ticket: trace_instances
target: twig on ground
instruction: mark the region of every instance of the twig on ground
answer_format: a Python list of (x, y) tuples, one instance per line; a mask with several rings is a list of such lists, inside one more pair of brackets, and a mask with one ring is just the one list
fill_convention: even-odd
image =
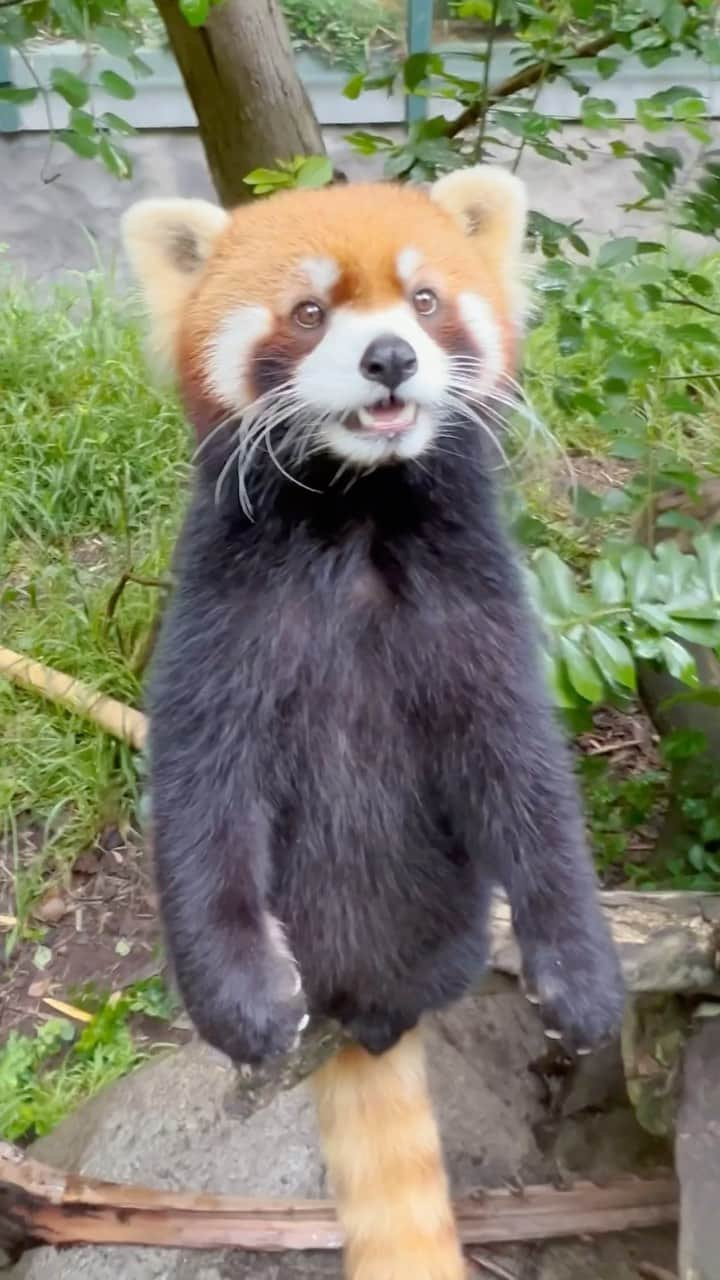
[(626, 749), (642, 746), (642, 740), (636, 737), (629, 739), (623, 740), (606, 744), (591, 749), (586, 753), (591, 756), (597, 756), (611, 754)]
[(645, 1280), (677, 1280), (677, 1276), (675, 1272), (671, 1272), (665, 1268), (661, 1267), (649, 1262), (641, 1262), (638, 1266), (638, 1274)]
[(468, 1252), (468, 1257), (477, 1267), (500, 1280), (518, 1280), (516, 1273), (510, 1271), (496, 1262), (488, 1258), (484, 1255), (480, 1255), (473, 1252)]

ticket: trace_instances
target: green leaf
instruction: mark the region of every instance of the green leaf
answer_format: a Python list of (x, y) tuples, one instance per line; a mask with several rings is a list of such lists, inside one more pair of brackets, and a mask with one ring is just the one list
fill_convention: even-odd
[(354, 100), (358, 99), (364, 88), (365, 84), (365, 73), (361, 72), (352, 77), (346, 84), (343, 90), (343, 95), (350, 100)]
[(133, 43), (128, 33), (119, 26), (98, 25), (93, 32), (93, 39), (112, 56), (120, 58), (126, 58), (133, 52)]
[(431, 74), (441, 74), (443, 70), (443, 61), (437, 54), (426, 52), (419, 52), (411, 55), (406, 59), (403, 69), (403, 77), (405, 86), (409, 93), (415, 92)]
[(673, 617), (670, 629), (682, 639), (709, 647), (717, 647), (720, 643), (720, 623), (714, 621), (694, 620), (683, 618)]
[(574, 709), (580, 705), (580, 699), (570, 683), (564, 661), (558, 656), (553, 658), (545, 654), (546, 676), (552, 694), (554, 705), (565, 710)]
[(631, 653), (626, 644), (617, 636), (597, 626), (588, 626), (587, 630), (593, 656), (605, 679), (610, 684), (618, 684), (634, 691), (637, 685), (634, 665)]
[(602, 496), (595, 493), (581, 485), (577, 485), (574, 490), (573, 497), (573, 504), (576, 514), (583, 519), (593, 519), (603, 513), (603, 501)]
[(626, 437), (620, 437), (614, 441), (610, 449), (611, 455), (624, 460), (637, 460), (646, 456), (648, 452), (648, 446), (642, 441)]
[(83, 106), (87, 103), (90, 93), (89, 85), (82, 79), (64, 68), (55, 67), (51, 71), (50, 82), (53, 89), (60, 94), (70, 106), (78, 108)]
[(609, 241), (602, 245), (597, 256), (597, 265), (602, 268), (616, 265), (630, 261), (636, 255), (638, 248), (638, 242), (636, 237), (620, 237)]
[(703, 845), (694, 842), (689, 848), (687, 854), (687, 859), (696, 871), (700, 872), (704, 869), (706, 861), (706, 851)]
[(99, 84), (112, 96), (124, 100), (128, 100), (133, 99), (136, 95), (136, 91), (133, 85), (123, 77), (110, 70), (104, 70), (99, 77)]
[(709, 533), (704, 533), (694, 538), (694, 545), (710, 595), (714, 601), (720, 599), (720, 538), (717, 534)]
[(549, 614), (559, 619), (564, 619), (575, 615), (579, 604), (574, 577), (568, 565), (554, 552), (546, 548), (542, 548), (536, 554), (533, 560), (534, 569), (540, 586), (543, 603), (546, 607)]
[(560, 647), (565, 662), (570, 683), (577, 693), (588, 702), (596, 703), (602, 698), (604, 690), (603, 682), (593, 661), (582, 649), (579, 645), (564, 635), (560, 641)]
[(0, 101), (4, 101), (16, 105), (21, 105), (30, 103), (34, 101), (39, 93), (38, 89), (30, 87), (26, 88), (17, 88), (10, 85), (4, 85), (0, 84)]
[(38, 945), (33, 955), (33, 964), (36, 969), (43, 971), (48, 967), (52, 960), (53, 954), (51, 949), (44, 945)]
[(98, 144), (97, 140), (68, 129), (59, 131), (58, 135), (58, 139), (80, 157), (87, 159), (91, 159), (96, 157), (98, 153)]
[(311, 156), (304, 160), (296, 176), (296, 186), (300, 188), (318, 188), (326, 185), (332, 181), (333, 173), (332, 161), (326, 156), (317, 156)]
[(126, 120), (112, 112), (104, 112), (100, 118), (99, 123), (106, 127), (114, 132), (127, 136), (135, 135), (137, 132), (136, 128)]
[(99, 155), (106, 167), (113, 176), (122, 179), (128, 179), (132, 174), (132, 163), (130, 158), (124, 150), (115, 146), (107, 137), (103, 137), (99, 144)]
[(627, 579), (633, 604), (647, 600), (652, 593), (655, 582), (655, 568), (652, 556), (646, 548), (638, 546), (634, 546), (624, 554), (621, 561), (622, 567)]
[(70, 117), (70, 123), (71, 127), (76, 133), (81, 134), (87, 137), (94, 137), (96, 130), (96, 122), (93, 115), (75, 107), (71, 112)]
[(605, 559), (595, 559), (591, 565), (591, 578), (594, 595), (599, 603), (605, 605), (619, 605), (625, 600), (626, 594), (625, 582), (622, 574), (615, 566)]
[(210, 7), (210, 0), (179, 0), (179, 6), (182, 13), (186, 20), (191, 26), (196, 27), (203, 25), (207, 19)]
[(698, 675), (695, 660), (685, 647), (670, 637), (664, 637), (660, 646), (662, 658), (670, 674), (684, 683), (690, 685), (696, 685), (698, 681)]

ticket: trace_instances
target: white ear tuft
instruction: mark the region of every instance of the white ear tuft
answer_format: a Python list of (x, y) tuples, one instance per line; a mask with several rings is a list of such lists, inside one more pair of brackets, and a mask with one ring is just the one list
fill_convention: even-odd
[(468, 169), (455, 171), (439, 179), (431, 189), (431, 197), (457, 221), (467, 235), (478, 243), (486, 253), (510, 271), (519, 267), (525, 236), (527, 212), (527, 203), (524, 183), (509, 171), (491, 166), (480, 165)]
[(124, 215), (121, 226), (123, 243), (131, 267), (140, 287), (149, 314), (151, 345), (154, 353), (166, 370), (175, 371), (175, 346), (183, 307), (203, 268), (218, 236), (226, 226), (230, 215), (206, 201), (175, 198), (144, 200), (132, 206)]

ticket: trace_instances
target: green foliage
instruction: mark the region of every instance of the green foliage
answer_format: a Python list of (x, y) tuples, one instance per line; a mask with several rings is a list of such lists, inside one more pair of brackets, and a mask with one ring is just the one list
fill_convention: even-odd
[(76, 999), (80, 1008), (92, 1008), (92, 1020), (80, 1029), (67, 1019), (52, 1019), (42, 1024), (32, 1037), (12, 1031), (0, 1052), (0, 1138), (10, 1141), (27, 1140), (47, 1133), (79, 1103), (144, 1061), (162, 1045), (141, 1044), (132, 1029), (132, 1017), (137, 1014), (165, 1020), (173, 1016), (175, 1005), (160, 978), (153, 978), (128, 988), (119, 995)]
[(322, 53), (328, 62), (354, 69), (364, 64), (371, 52), (393, 47), (397, 44), (402, 28), (401, 6), (388, 6), (377, 0), (283, 0), (283, 8), (295, 49)]
[[(646, 67), (653, 67), (680, 53), (694, 55), (708, 64), (720, 61), (711, 0), (675, 0), (653, 6), (644, 0), (624, 0), (621, 4), (557, 3), (540, 4), (501, 0), (494, 4), (460, 3), (452, 7), (458, 16), (486, 23), (486, 46), (465, 52), (463, 74), (449, 67), (449, 60), (436, 51), (416, 52), (400, 66), (391, 65), (383, 72), (374, 66), (353, 76), (345, 92), (354, 99), (364, 88), (401, 88), (416, 95), (444, 99), (460, 108), (460, 121), (434, 117), (417, 124), (409, 137), (398, 142), (357, 133), (351, 139), (363, 154), (385, 151), (387, 176), (427, 179), (460, 165), (488, 158), (516, 164), (527, 146), (544, 159), (567, 165), (587, 158), (594, 130), (625, 129), (612, 99), (601, 95), (600, 86), (613, 80), (633, 55)], [(710, 142), (708, 104), (693, 84), (672, 87), (636, 102), (636, 118), (650, 136), (678, 126), (699, 142)], [(636, 160), (638, 179), (643, 190), (636, 207), (648, 207), (664, 194), (677, 177), (683, 162), (678, 152), (650, 140), (637, 147), (619, 136), (612, 144), (617, 156)], [(563, 124), (538, 110), (540, 90), (553, 82), (571, 87), (579, 95), (581, 121), (590, 136), (583, 147), (567, 145), (562, 138)], [(715, 231), (720, 167), (711, 155), (704, 174), (695, 182), (684, 203), (688, 223)], [(513, 34), (513, 71), (504, 81), (494, 78), (493, 54), (499, 30)]]
[[(47, 105), (49, 127), (59, 141), (82, 158), (99, 159), (115, 177), (129, 177), (132, 172), (132, 159), (123, 141), (135, 133), (133, 126), (119, 114), (112, 112), (97, 112), (93, 104), (93, 90), (99, 89), (119, 100), (128, 101), (135, 97), (134, 79), (148, 73), (149, 69), (138, 54), (146, 36), (146, 25), (130, 0), (120, 0), (111, 11), (95, 0), (33, 0), (29, 3), (0, 6), (0, 44), (17, 51), (36, 84), (26, 88), (0, 85), (0, 100), (25, 106), (40, 97)], [(95, 80), (64, 67), (54, 67), (48, 84), (41, 83), (35, 74), (31, 58), (31, 41), (64, 37), (77, 41), (98, 53), (123, 62), (127, 69), (127, 76), (107, 67), (100, 71)], [(53, 127), (53, 113), (50, 107), (50, 90), (58, 95), (70, 109), (64, 126), (58, 129)]]
[[(189, 434), (173, 397), (157, 389), (148, 378), (136, 316), (114, 298), (105, 281), (91, 277), (83, 284), (58, 289), (42, 301), (28, 289), (3, 279), (0, 291), (0, 384), (3, 389), (3, 465), (0, 471), (0, 607), (4, 645), (35, 655), (125, 701), (136, 703), (140, 695), (137, 662), (158, 604), (158, 590), (130, 583), (110, 618), (107, 604), (122, 572), (131, 567), (144, 577), (166, 574), (187, 476)], [(0, 681), (0, 735), (3, 745), (0, 767), (0, 889), (6, 867), (13, 874), (12, 912), (23, 921), (42, 879), (92, 842), (105, 822), (126, 823), (137, 802), (136, 762), (129, 749), (92, 726)], [(35, 814), (39, 829), (31, 841), (26, 840), (21, 815)]]
[(682, 553), (673, 539), (661, 542), (653, 553), (638, 545), (628, 545), (592, 560), (589, 577), (581, 588), (569, 566), (552, 549), (540, 548), (532, 558), (534, 596), (545, 625), (553, 666), (553, 681), (559, 705), (574, 706), (579, 702), (599, 703), (609, 693), (619, 694), (636, 691), (635, 659), (659, 661), (676, 678), (691, 686), (699, 683), (694, 659), (677, 638), (712, 647), (720, 645), (720, 530), (696, 536), (692, 554)]
[(333, 177), (332, 163), (327, 156), (299, 156), (287, 161), (277, 161), (278, 169), (260, 168), (248, 174), (244, 180), (255, 196), (269, 195), (284, 189), (305, 189), (322, 187), (330, 183)]
[(667, 800), (668, 775), (664, 769), (649, 769), (640, 774), (623, 777), (613, 776), (604, 757), (582, 756), (579, 761), (579, 773), (593, 848), (599, 870), (605, 876), (621, 875), (623, 879), (630, 878), (641, 884), (648, 878), (640, 861), (634, 865), (630, 848), (631, 838), (663, 808)]

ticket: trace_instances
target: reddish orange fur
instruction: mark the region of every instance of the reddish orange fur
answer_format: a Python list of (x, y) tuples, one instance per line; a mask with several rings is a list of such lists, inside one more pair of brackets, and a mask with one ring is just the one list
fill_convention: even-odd
[(358, 1046), (347, 1047), (315, 1075), (314, 1080), (320, 1125), (330, 1177), (346, 1237), (345, 1258), (347, 1280), (462, 1280), (466, 1274), (453, 1217), (440, 1142), (428, 1092), (421, 1034), (417, 1031), (406, 1034), (391, 1051), (374, 1058)]
[(392, 184), (361, 184), (327, 188), (320, 191), (286, 192), (236, 210), (219, 238), (185, 310), (178, 341), (178, 364), (185, 389), (203, 387), (203, 350), (224, 318), (238, 305), (261, 304), (281, 315), (309, 293), (297, 261), (312, 256), (332, 258), (340, 268), (340, 278), (333, 291), (333, 301), (367, 309), (401, 300), (406, 288), (396, 274), (397, 255), (403, 248), (414, 247), (423, 256), (434, 279), (441, 279), (450, 300), (465, 290), (477, 293), (488, 302), (503, 333), (508, 368), (512, 362), (515, 344), (511, 294), (512, 282), (507, 279), (507, 263), (493, 253), (493, 241), (485, 242), (482, 235), (468, 237), (454, 217), (417, 188)]

